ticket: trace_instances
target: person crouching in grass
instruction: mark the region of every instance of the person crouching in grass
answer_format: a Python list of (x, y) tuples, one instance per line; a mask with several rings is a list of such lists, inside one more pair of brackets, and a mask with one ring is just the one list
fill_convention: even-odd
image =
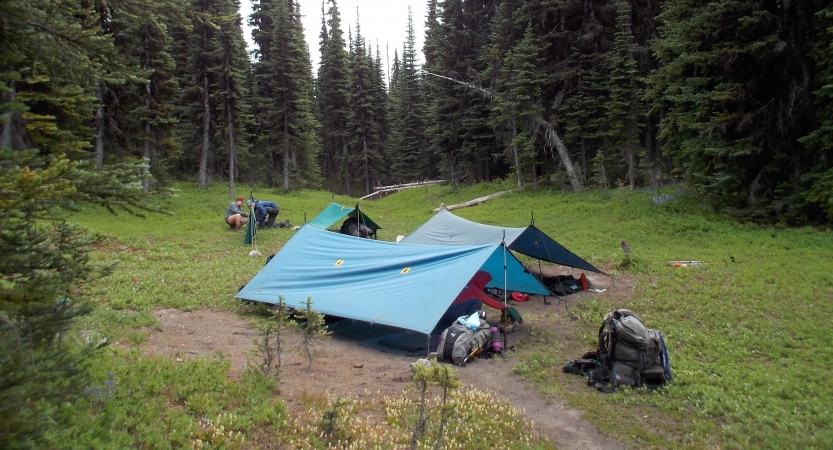
[(247, 224), (247, 220), (248, 214), (242, 210), (242, 206), (246, 199), (242, 196), (238, 196), (236, 200), (229, 205), (225, 215), (225, 221), (230, 227), (236, 231), (240, 230), (242, 226)]

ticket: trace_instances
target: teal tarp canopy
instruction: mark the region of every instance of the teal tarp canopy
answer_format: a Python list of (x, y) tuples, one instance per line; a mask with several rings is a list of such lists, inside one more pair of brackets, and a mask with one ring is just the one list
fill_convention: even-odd
[(308, 223), (317, 228), (326, 229), (342, 219), (346, 216), (353, 218), (375, 230), (381, 229), (381, 227), (371, 220), (367, 215), (363, 213), (357, 208), (343, 206), (333, 202)]
[[(520, 265), (501, 244), (447, 246), (413, 245), (372, 240), (329, 232), (306, 224), (300, 229), (251, 281), (237, 293), (237, 298), (273, 304), (282, 296), (288, 306), (302, 309), (307, 298), (312, 297), (312, 308), (320, 313), (387, 325), (429, 334), (448, 307), (477, 270), (496, 264), (500, 264), (501, 282), (504, 253), (508, 261)], [(525, 280), (531, 286), (538, 281), (530, 275), (531, 280)], [(544, 289), (538, 282), (539, 289)]]
[(445, 209), (441, 209), (437, 214), (401, 241), (402, 243), (432, 245), (485, 245), (505, 242), (506, 246), (510, 249), (534, 258), (582, 270), (604, 274), (588, 262), (571, 252), (533, 225), (522, 228), (513, 228), (488, 225), (473, 222), (455, 215)]

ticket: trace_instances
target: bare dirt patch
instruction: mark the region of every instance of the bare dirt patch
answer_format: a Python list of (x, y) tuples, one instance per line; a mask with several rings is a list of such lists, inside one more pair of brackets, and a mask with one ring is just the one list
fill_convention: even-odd
[[(387, 353), (359, 344), (353, 339), (341, 337), (336, 333), (332, 338), (318, 341), (311, 374), (305, 373), (307, 358), (295, 351), (284, 354), (280, 391), (292, 410), (302, 411), (301, 398), (310, 394), (338, 396), (368, 400), (382, 396), (397, 397), (412, 384), (410, 365), (418, 357)], [(582, 419), (581, 411), (573, 409), (560, 399), (542, 396), (533, 384), (522, 380), (513, 372), (513, 367), (521, 361), (511, 350), (506, 359), (496, 358), (476, 361), (458, 370), (464, 385), (491, 392), (497, 398), (505, 398), (534, 422), (537, 431), (561, 448), (604, 449), (625, 448), (614, 440), (597, 432), (594, 427)], [(233, 312), (209, 309), (187, 312), (171, 309), (157, 309), (153, 312), (159, 321), (159, 329), (152, 332), (143, 347), (146, 352), (178, 359), (210, 355), (220, 351), (231, 361), (231, 377), (238, 377), (247, 367), (248, 355), (258, 334), (248, 319), (242, 318)], [(569, 296), (563, 301), (551, 300), (551, 304), (545, 305), (542, 297), (533, 296), (530, 301), (514, 304), (526, 320), (518, 331), (507, 334), (508, 345), (521, 347), (531, 328), (550, 331), (569, 349), (579, 356), (586, 349), (575, 340), (576, 330), (569, 317), (568, 307), (596, 296), (622, 299), (630, 293), (630, 287), (604, 276), (587, 275), (593, 286), (607, 289), (604, 293), (583, 292)], [(297, 334), (290, 334), (285, 341), (295, 350), (300, 339)], [(544, 269), (546, 274), (567, 273), (563, 268)]]

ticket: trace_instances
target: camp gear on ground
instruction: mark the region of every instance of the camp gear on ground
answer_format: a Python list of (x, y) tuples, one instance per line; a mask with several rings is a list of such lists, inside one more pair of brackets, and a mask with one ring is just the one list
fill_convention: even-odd
[(520, 302), (526, 301), (530, 299), (530, 296), (526, 294), (518, 292), (512, 292), (511, 298), (515, 301)]
[(474, 330), (470, 329), (467, 325), (457, 323), (449, 327), (442, 333), (439, 344), (437, 348), (437, 358), (441, 361), (452, 362), (455, 364), (462, 365), (471, 357), (476, 356), (476, 352), (481, 350), (489, 340), (490, 336), (490, 327), (485, 321), (481, 320), (479, 326)]
[(458, 322), (462, 323), (472, 330), (476, 330), (480, 325), (481, 320), (478, 312), (476, 312), (467, 317), (465, 316), (458, 318)]
[(333, 202), (326, 208), (308, 223), (316, 228), (327, 229), (346, 216), (356, 219), (358, 223), (363, 224), (369, 227), (373, 230), (374, 237), (378, 229), (383, 229), (373, 221), (359, 209), (358, 204), (354, 207), (346, 207)]
[(498, 328), (494, 326), (490, 328), (490, 333), (491, 347), (492, 351), (496, 353), (500, 353), (502, 349), (502, 346), (499, 334)]
[[(653, 390), (671, 380), (671, 369), (662, 332), (648, 329), (637, 315), (626, 309), (617, 309), (606, 315), (599, 330), (598, 347), (595, 354), (585, 354), (585, 358), (569, 362), (563, 366), (563, 371), (569, 373), (580, 373), (588, 377), (587, 384), (606, 392), (612, 391), (605, 385), (609, 383), (614, 388), (620, 386), (646, 387)], [(599, 366), (591, 368), (594, 359)]]
[(562, 368), (563, 373), (568, 373), (579, 374), (584, 376), (588, 376), (591, 371), (599, 367), (601, 365), (597, 359), (582, 358), (566, 362)]
[(482, 303), (478, 298), (473, 298), (463, 302), (449, 305), (449, 306), (437, 323), (431, 334), (440, 334), (445, 329), (457, 322), (460, 317), (467, 317), (479, 311), (482, 307)]
[(362, 223), (359, 223), (358, 219), (349, 217), (341, 224), (340, 233), (343, 234), (357, 237), (366, 238), (376, 237), (376, 230)]
[(579, 292), (583, 290), (587, 290), (589, 284), (584, 274), (583, 273), (579, 279), (571, 275), (544, 276), (540, 279), (546, 287), (555, 295), (568, 295)]
[[(505, 311), (502, 312), (501, 323), (499, 327), (502, 332), (507, 333), (511, 331), (514, 331), (515, 327), (524, 322), (519, 312), (513, 307), (507, 307)], [(506, 329), (504, 329), (504, 324), (506, 324)]]

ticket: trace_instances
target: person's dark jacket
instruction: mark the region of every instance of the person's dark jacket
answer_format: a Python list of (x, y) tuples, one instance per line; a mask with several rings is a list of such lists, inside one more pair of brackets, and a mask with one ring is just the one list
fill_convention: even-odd
[(279, 206), (275, 203), (271, 201), (265, 201), (255, 200), (255, 212), (256, 222), (263, 224), (266, 219), (268, 214), (265, 208), (270, 208), (279, 209)]

